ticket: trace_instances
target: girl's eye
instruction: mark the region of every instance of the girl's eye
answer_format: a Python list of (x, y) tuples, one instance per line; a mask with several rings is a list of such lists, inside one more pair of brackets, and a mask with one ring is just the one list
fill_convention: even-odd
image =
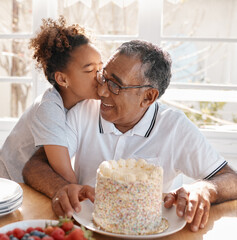
[(93, 70), (88, 70), (84, 72), (86, 73), (90, 73), (94, 71), (94, 68)]

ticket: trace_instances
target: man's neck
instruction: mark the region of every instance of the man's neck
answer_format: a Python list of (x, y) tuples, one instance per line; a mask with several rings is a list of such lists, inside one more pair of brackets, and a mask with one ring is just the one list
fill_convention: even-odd
[(120, 132), (125, 133), (134, 127), (143, 117), (149, 108), (149, 106), (136, 120), (132, 122), (125, 125), (114, 124), (115, 126)]

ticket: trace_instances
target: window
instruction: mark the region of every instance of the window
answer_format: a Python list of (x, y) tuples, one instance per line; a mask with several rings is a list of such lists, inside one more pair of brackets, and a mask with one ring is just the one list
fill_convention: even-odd
[(207, 2), (200, 0), (196, 1), (192, 0), (183, 1), (165, 0), (163, 8), (162, 45), (172, 54), (173, 64), (173, 77), (171, 86), (168, 93), (164, 97), (164, 101), (183, 109), (187, 114), (200, 128), (209, 129), (237, 131), (236, 113), (232, 110), (237, 108), (236, 98), (237, 84), (237, 72), (235, 69), (237, 49), (237, 35), (234, 29), (237, 25), (237, 18), (233, 10), (237, 8), (237, 3), (234, 1), (218, 1), (211, 0)]
[[(41, 23), (41, 18), (45, 17), (54, 16), (53, 11), (49, 10), (53, 8), (47, 2), (47, 0), (10, 0), (8, 1), (0, 0), (0, 8), (1, 12), (0, 21), (0, 99), (1, 103), (0, 116), (0, 145), (1, 145), (18, 119), (28, 106), (32, 103), (36, 96), (40, 94), (46, 87), (48, 83), (44, 80), (44, 76), (35, 70), (31, 56), (31, 53), (28, 48), (28, 41)], [(49, 1), (52, 5), (56, 1)]]
[[(39, 27), (42, 18), (47, 17), (55, 18), (60, 15), (64, 15), (68, 23), (77, 23), (91, 30), (95, 36), (97, 45), (101, 50), (105, 61), (122, 42), (134, 39), (143, 39), (160, 45), (171, 53), (173, 61), (173, 75), (171, 83), (165, 94), (160, 98), (163, 102), (182, 109), (187, 115), (203, 132), (216, 147), (228, 157), (236, 156), (235, 149), (237, 145), (236, 141), (237, 121), (237, 68), (237, 34), (236, 30), (237, 24), (237, 2), (233, 0), (222, 1), (210, 0), (88, 0), (12, 0), (6, 1), (0, 0), (2, 13), (0, 20), (0, 46), (2, 53), (0, 59), (0, 99), (6, 104), (1, 104), (0, 118), (7, 117), (19, 117), (24, 109), (32, 102), (34, 98), (48, 86), (42, 74), (34, 70), (27, 45), (28, 40)], [(18, 30), (12, 22), (16, 20), (14, 9), (18, 4)], [(0, 122), (0, 133), (10, 121), (7, 118), (4, 122)], [(14, 64), (22, 70), (14, 71)], [(22, 98), (17, 94), (20, 88)]]
[(237, 158), (234, 149), (237, 145), (233, 143), (237, 137), (237, 113), (233, 110), (237, 108), (237, 72), (235, 68), (237, 61), (237, 34), (235, 30), (237, 25), (237, 17), (235, 13), (237, 9), (237, 2), (229, 0), (228, 1), (202, 0), (164, 0), (163, 4), (161, 41), (161, 45), (170, 52), (173, 60), (173, 78), (170, 86), (162, 100), (166, 103), (182, 109), (191, 120), (199, 127), (209, 140), (222, 154), (228, 158)]

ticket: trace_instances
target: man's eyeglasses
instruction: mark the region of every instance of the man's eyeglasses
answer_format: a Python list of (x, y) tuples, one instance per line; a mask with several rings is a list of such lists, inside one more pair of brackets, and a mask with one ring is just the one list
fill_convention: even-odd
[(111, 92), (117, 95), (119, 94), (120, 90), (124, 89), (141, 88), (148, 87), (153, 88), (153, 86), (149, 85), (142, 85), (126, 86), (121, 86), (116, 83), (113, 81), (109, 79), (105, 78), (103, 71), (102, 69), (101, 71), (97, 71), (97, 78), (96, 78), (98, 83), (102, 85), (106, 82), (107, 82), (108, 88)]

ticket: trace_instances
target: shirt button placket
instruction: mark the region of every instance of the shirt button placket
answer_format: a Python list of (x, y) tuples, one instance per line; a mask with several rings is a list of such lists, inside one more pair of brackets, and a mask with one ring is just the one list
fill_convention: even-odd
[(125, 148), (126, 146), (125, 147), (126, 140), (125, 142), (126, 138), (124, 135), (121, 135), (118, 140), (115, 151), (114, 155), (114, 159), (117, 160), (118, 160), (123, 157)]

